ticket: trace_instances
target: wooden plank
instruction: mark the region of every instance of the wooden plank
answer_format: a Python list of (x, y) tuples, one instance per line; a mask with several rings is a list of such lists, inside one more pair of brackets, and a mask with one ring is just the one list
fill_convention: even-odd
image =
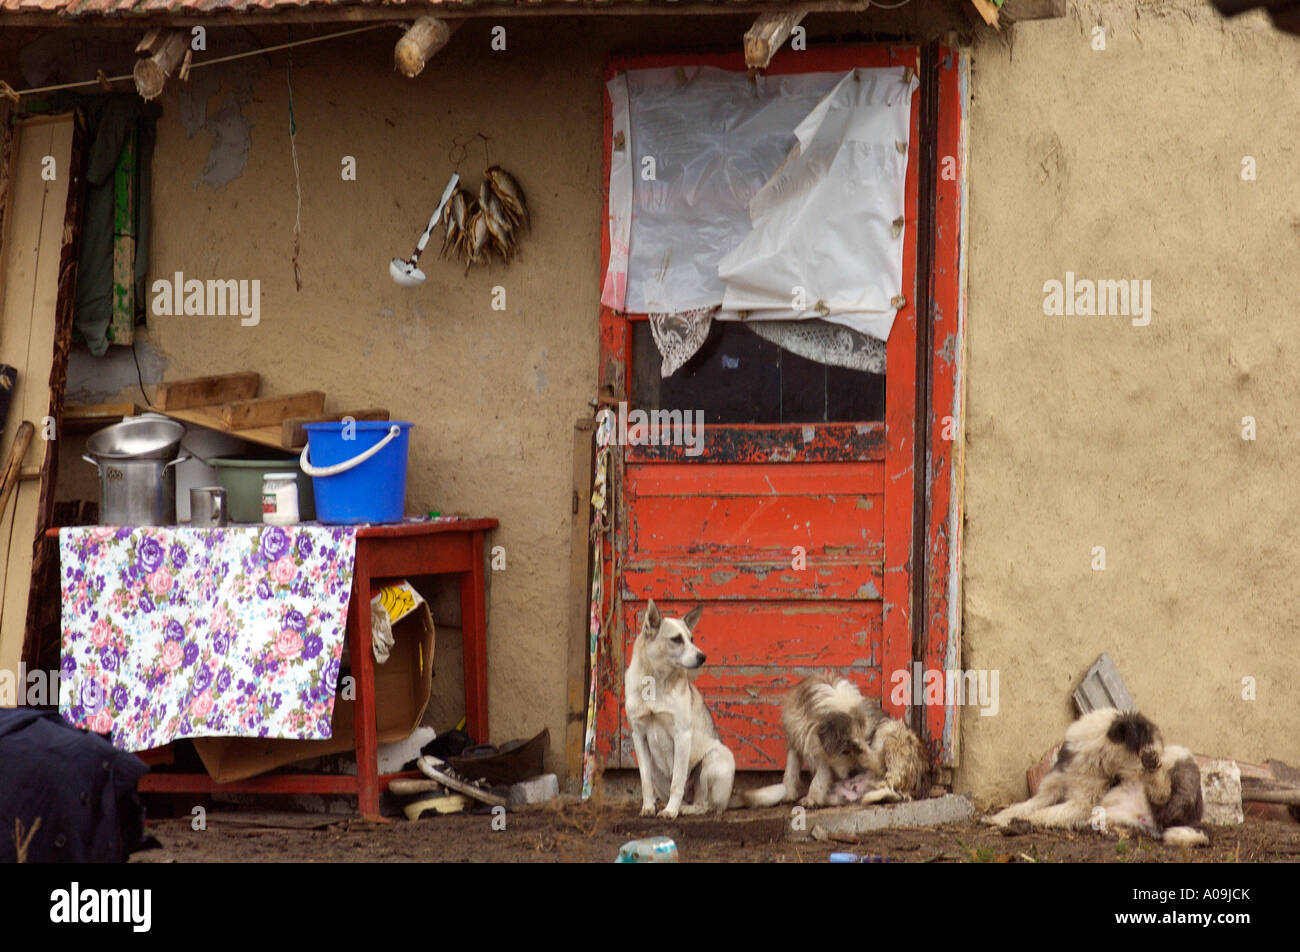
[(255, 372), (242, 372), (160, 383), (154, 398), (154, 409), (160, 412), (208, 406), (253, 398), (256, 394), (260, 384), (260, 375)]
[(309, 416), (323, 412), (325, 395), (323, 391), (306, 391), (282, 396), (257, 398), (225, 403), (218, 410), (223, 424), (232, 431), (265, 426), (282, 426), (283, 421), (289, 417)]
[(99, 404), (65, 404), (63, 415), (63, 428), (90, 428), (106, 426), (119, 421), (124, 418), (136, 415), (141, 412), (141, 408), (135, 403), (103, 403)]
[[(878, 601), (750, 601), (714, 602), (706, 605), (696, 630), (695, 643), (708, 655), (708, 666), (753, 666), (758, 658), (771, 669), (800, 668), (811, 669), (877, 667), (883, 623), (883, 603)], [(627, 630), (638, 630), (637, 621), (646, 604), (644, 600), (628, 600), (621, 604)], [(661, 600), (656, 595), (656, 603), (666, 615), (682, 616), (697, 604), (691, 601)]]
[(674, 497), (638, 497), (629, 516), (632, 550), (647, 558), (671, 556), (715, 557), (721, 566), (728, 560), (784, 560), (788, 565), (795, 559), (797, 546), (808, 556), (876, 555), (884, 526), (883, 496), (850, 495), (833, 497), (775, 496), (764, 497), (691, 495)]
[(770, 63), (773, 56), (787, 40), (806, 14), (806, 10), (799, 8), (791, 10), (779, 11), (770, 11), (760, 14), (744, 36), (743, 43), (746, 65), (751, 70), (765, 69)]
[(741, 464), (702, 467), (691, 464), (641, 464), (627, 467), (627, 493), (634, 498), (653, 496), (682, 496), (700, 487), (702, 471), (706, 471), (708, 494), (713, 497), (774, 495), (796, 496), (878, 495), (883, 493), (883, 462), (861, 462), (857, 463), (809, 463), (801, 465), (776, 467), (765, 464)]
[[(23, 658), (30, 668), (36, 668), (41, 661), (57, 663), (60, 649), (61, 619), (57, 544), (44, 538), (44, 531), (53, 524), (60, 444), (57, 438), (48, 443), (46, 454), (41, 466), (37, 523), (34, 544), (34, 558), (29, 590)], [(68, 364), (72, 342), (77, 270), (81, 251), (83, 188), (70, 188), (67, 194), (63, 213), (53, 329), (53, 350), (49, 364), (47, 425), (52, 424), (54, 434), (61, 434)], [(69, 160), (65, 166), (65, 174), (69, 182), (83, 182), (88, 149), (85, 115), (78, 111), (74, 116)]]
[(628, 463), (657, 462), (679, 462), (697, 465), (715, 463), (792, 463), (884, 460), (886, 444), (885, 423), (824, 423), (820, 424), (762, 424), (705, 426), (702, 446), (697, 456), (688, 455), (689, 447), (678, 445), (626, 445), (623, 453)]
[[(936, 152), (941, 164), (951, 159), (955, 166), (952, 175), (939, 174), (935, 183), (935, 227), (931, 316), (929, 416), (923, 431), (928, 439), (925, 553), (924, 665), (927, 670), (953, 670), (961, 667), (961, 557), (964, 511), (963, 498), (966, 332), (965, 272), (967, 152), (966, 110), (970, 60), (964, 51), (940, 46), (939, 57)], [(960, 752), (960, 711), (952, 704), (925, 708), (926, 731), (939, 764), (957, 766)]]
[[(0, 308), (4, 305), (5, 275), (3, 266), (4, 252), (4, 240), (7, 233), (6, 224), (12, 200), (12, 189), (17, 157), (12, 118), (13, 108), (9, 101), (0, 98)], [(0, 418), (0, 427), (4, 426), (4, 420)]]
[[(887, 680), (892, 672), (908, 668), (913, 658), (913, 587), (919, 567), (914, 554), (914, 503), (918, 480), (923, 484), (923, 472), (916, 468), (916, 443), (919, 424), (916, 418), (918, 325), (916, 308), (918, 273), (916, 240), (904, 241), (903, 280), (906, 302), (896, 314), (887, 344), (884, 524), (885, 567), (884, 572), (885, 626), (882, 653), (882, 670)], [(923, 146), (920, 129), (920, 95), (912, 96), (905, 190), (905, 235), (919, 235), (919, 162)], [(919, 49), (910, 47), (892, 52), (890, 66), (907, 66), (920, 73)], [(887, 695), (881, 704), (891, 716), (904, 718), (906, 712)]]
[(282, 428), (280, 424), (245, 429), (233, 430), (225, 425), (215, 408), (199, 408), (175, 410), (159, 410), (156, 405), (153, 410), (178, 421), (210, 429), (258, 444), (282, 450)]
[[(677, 560), (661, 559), (654, 562), (633, 561), (623, 566), (620, 591), (624, 599), (657, 598), (691, 600), (871, 600), (881, 598), (885, 575), (881, 551), (874, 558), (857, 556), (844, 559), (809, 560), (807, 568), (801, 571), (792, 569), (790, 560), (725, 564), (713, 558), (698, 560)], [(907, 662), (894, 664), (891, 670), (907, 668)]]
[(574, 424), (572, 463), (569, 588), (566, 691), (567, 701), (564, 759), (567, 778), (581, 778), (585, 735), (589, 672), (589, 630), (591, 577), (590, 556), (592, 546), (589, 537), (594, 456), (594, 418), (583, 418)]
[(389, 410), (381, 408), (369, 408), (361, 410), (342, 411), (334, 414), (318, 414), (285, 418), (281, 424), (281, 446), (286, 449), (300, 449), (307, 445), (307, 433), (304, 428), (305, 424), (321, 422), (338, 422), (347, 417), (357, 421), (386, 421), (390, 419)]
[[(5, 284), (0, 313), (0, 362), (16, 366), (20, 372), (10, 415), (0, 445), (10, 446), (19, 423), (26, 418), (39, 425), (50, 409), (49, 380), (53, 364), (59, 278), (64, 214), (67, 201), (74, 123), (67, 114), (58, 120), (35, 124), (18, 123), (14, 137), (16, 148), (12, 196), (3, 239)], [(24, 647), (35, 542), (40, 514), (42, 486), (35, 480), (20, 482), (11, 511), (0, 516), (0, 548), (8, 554), (0, 578), (0, 670), (16, 670)], [(46, 440), (37, 438), (28, 453), (23, 465), (43, 467), (51, 445)], [(47, 154), (55, 157), (56, 167), (65, 172), (50, 182), (41, 178), (42, 161)]]

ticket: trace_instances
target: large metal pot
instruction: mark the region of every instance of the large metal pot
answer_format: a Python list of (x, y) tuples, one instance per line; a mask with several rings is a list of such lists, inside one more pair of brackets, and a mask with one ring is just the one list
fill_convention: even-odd
[(178, 454), (186, 427), (170, 419), (153, 414), (128, 419), (93, 434), (87, 442), (87, 454), (82, 458), (98, 467), (101, 487), (100, 524), (123, 526), (171, 525), (175, 523), (175, 476), (172, 468), (191, 457)]

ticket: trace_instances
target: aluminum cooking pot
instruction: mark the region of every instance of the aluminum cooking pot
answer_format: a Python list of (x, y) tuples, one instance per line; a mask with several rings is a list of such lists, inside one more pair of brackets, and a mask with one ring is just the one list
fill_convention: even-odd
[(175, 477), (173, 467), (189, 459), (188, 455), (178, 456), (179, 448), (186, 431), (184, 425), (160, 416), (143, 416), (129, 419), (94, 433), (87, 442), (87, 454), (82, 458), (98, 467), (101, 487), (100, 524), (123, 526), (169, 525), (175, 523)]

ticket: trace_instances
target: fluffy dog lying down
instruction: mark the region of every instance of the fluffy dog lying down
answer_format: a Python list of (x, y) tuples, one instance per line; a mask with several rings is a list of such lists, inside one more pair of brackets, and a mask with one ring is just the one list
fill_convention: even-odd
[(1174, 845), (1208, 845), (1208, 838), (1194, 826), (1201, 820), (1204, 810), (1199, 769), (1191, 752), (1181, 747), (1164, 745), (1159, 730), (1143, 715), (1104, 708), (1082, 716), (1068, 728), (1059, 756), (1034, 796), (985, 819), (1002, 828), (1019, 819), (1040, 827), (1089, 828), (1098, 817), (1101, 829), (1110, 832), (1125, 830), (1140, 832)]
[(875, 700), (864, 698), (853, 683), (844, 678), (814, 676), (800, 683), (783, 699), (783, 719), (787, 740), (787, 762), (782, 783), (743, 793), (742, 799), (747, 806), (768, 806), (797, 799), (801, 782), (801, 761), (814, 773), (807, 795), (798, 801), (805, 807), (829, 806), (853, 802), (880, 803), (925, 796), (929, 788), (929, 764), (923, 743), (903, 723), (887, 716)]

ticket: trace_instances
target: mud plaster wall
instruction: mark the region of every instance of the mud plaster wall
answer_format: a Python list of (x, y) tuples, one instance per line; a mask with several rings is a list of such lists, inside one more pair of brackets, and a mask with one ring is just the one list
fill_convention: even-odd
[[(1140, 702), (1172, 739), (1209, 753), (1300, 759), (1296, 647), (1288, 433), (1295, 410), (1290, 379), (1299, 346), (1289, 332), (1290, 271), (1300, 244), (1296, 191), (1300, 46), (1251, 17), (1226, 28), (1196, 4), (1156, 3), (1137, 18), (1107, 9), (1108, 51), (1092, 52), (1086, 30), (1096, 13), (1017, 26), (1012, 43), (984, 38), (973, 48), (964, 666), (1000, 670), (1000, 713), (992, 718), (964, 708), (958, 788), (999, 800), (1023, 794), (1025, 768), (1058, 738), (1070, 719), (1069, 692), (1098, 653), (1110, 650)], [(211, 129), (187, 136), (176, 82), (166, 92), (155, 168), (153, 278), (181, 270), (188, 276), (262, 280), (262, 325), (241, 329), (233, 318), (155, 318), (150, 336), (167, 360), (167, 379), (256, 368), (269, 394), (321, 387), (335, 406), (385, 405), (415, 424), (407, 508), (495, 514), (508, 568), (489, 579), (489, 694), (494, 742), (551, 728), (553, 769), (564, 724), (571, 428), (594, 390), (600, 211), (601, 68), (607, 52), (732, 44), (749, 23), (723, 16), (682, 26), (637, 20), (510, 25), (508, 56), (487, 53), (489, 24), (469, 22), (419, 79), (402, 80), (389, 67), (395, 33), (295, 51), (294, 88), (303, 194), (302, 292), (294, 291), (291, 265), (294, 195), (283, 58), (254, 76), (249, 94), (224, 85), (205, 102), (206, 116), (231, 116), (232, 91), (249, 138), (246, 164), (217, 190), (198, 182), (210, 160)], [(469, 273), (427, 256), (429, 280), (420, 290), (401, 291), (387, 278), (387, 259), (409, 253), (451, 168), (450, 139), (490, 134), (492, 158), (520, 174), (537, 220), (516, 266)], [(1135, 329), (1122, 318), (1045, 318), (1041, 284), (1070, 270), (1092, 278), (1151, 278), (1155, 307), (1151, 326)], [(458, 632), (440, 629), (434, 724), (443, 728), (461, 710)], [(862, 28), (850, 18), (809, 18), (813, 38)], [(1259, 160), (1259, 182), (1239, 181), (1244, 154)], [(341, 181), (341, 156), (357, 157), (358, 181)], [(1259, 440), (1240, 441), (1240, 418), (1259, 421)], [(1259, 701), (1241, 701), (1243, 676), (1257, 678)], [(491, 287), (506, 287), (508, 310), (490, 309)], [(1106, 546), (1107, 571), (1092, 572), (1092, 546)], [(461, 167), (474, 182), (484, 163), (477, 151)], [(455, 607), (440, 598), (436, 615), (455, 625)]]
[[(1298, 344), (1294, 327), (1294, 264), (1300, 251), (1300, 77), (1295, 68), (1300, 45), (1253, 16), (1225, 28), (1205, 4), (1144, 4), (1141, 17), (1103, 4), (1108, 50), (1095, 53), (1088, 44), (1097, 9), (1069, 19), (1018, 26), (1012, 48), (986, 41), (975, 50), (971, 127), (969, 335), (965, 566), (965, 665), (1000, 670), (1000, 713), (989, 718), (965, 707), (958, 788), (1005, 800), (1025, 793), (1025, 769), (1058, 740), (1072, 716), (1070, 693), (1098, 653), (1110, 651), (1140, 707), (1175, 741), (1205, 753), (1251, 760), (1300, 758), (1299, 651), (1294, 453)], [(1126, 317), (1046, 317), (1043, 312), (1043, 282), (1078, 277), (1150, 279), (1154, 306), (1150, 326), (1134, 327)], [(1258, 181), (1242, 182), (1242, 157), (1257, 159)], [(1242, 417), (1258, 423), (1258, 440), (1242, 441)], [(1093, 546), (1105, 546), (1106, 571), (1092, 570)], [(1257, 681), (1257, 701), (1242, 700), (1244, 677)]]
[[(390, 66), (397, 30), (295, 51), (292, 73), (302, 184), (302, 291), (295, 291), (291, 260), (296, 199), (288, 137), (288, 96), (284, 55), (222, 83), (202, 104), (207, 126), (200, 129), (197, 97), (169, 81), (158, 131), (153, 194), (155, 230), (149, 281), (181, 271), (188, 277), (261, 280), (261, 324), (244, 329), (234, 317), (152, 317), (151, 339), (167, 359), (167, 380), (256, 368), (267, 394), (322, 388), (334, 407), (385, 406), (416, 425), (411, 445), (407, 509), (493, 515), (502, 522), (489, 544), (504, 546), (507, 567), (489, 578), (489, 701), (493, 742), (551, 729), (550, 767), (559, 770), (565, 727), (572, 426), (595, 394), (602, 182), (602, 93), (604, 59), (616, 47), (641, 51), (739, 43), (750, 18), (704, 18), (685, 31), (675, 16), (603, 21), (571, 19), (509, 24), (506, 54), (490, 51), (490, 22), (468, 22), (419, 78), (406, 81)], [(452, 139), (470, 143), (461, 171), (475, 188), (486, 162), (475, 132), (490, 136), (490, 158), (518, 174), (535, 220), (515, 264), (471, 271), (436, 258), (437, 236), (422, 261), (429, 280), (417, 290), (400, 290), (387, 275), (389, 258), (409, 255), (455, 162)], [(434, 599), (440, 626), (432, 723), (440, 729), (454, 723), (463, 709), (457, 605), (444, 595)], [(341, 180), (343, 156), (356, 157), (357, 181)], [(492, 288), (505, 288), (507, 310), (492, 310)], [(847, 20), (826, 29), (860, 30), (860, 20)], [(220, 34), (211, 33), (208, 49), (220, 53)]]

